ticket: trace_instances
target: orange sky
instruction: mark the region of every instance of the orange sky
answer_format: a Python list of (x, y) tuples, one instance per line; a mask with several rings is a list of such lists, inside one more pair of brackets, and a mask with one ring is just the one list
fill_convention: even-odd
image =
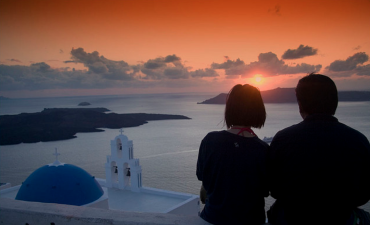
[[(56, 0), (0, 0), (0, 68), (0, 95), (12, 97), (48, 96), (94, 94), (109, 94), (171, 92), (226, 92), (237, 82), (254, 84), (263, 90), (279, 87), (293, 87), (302, 76), (311, 71), (295, 68), (294, 72), (285, 75), (281, 66), (273, 74), (271, 68), (272, 60), (265, 64), (258, 58), (261, 53), (273, 52), (279, 60), (284, 60), (283, 65), (292, 67), (304, 63), (314, 66), (321, 65), (320, 73), (326, 74), (332, 77), (340, 89), (370, 90), (370, 67), (367, 58), (370, 53), (370, 0), (277, 0), (253, 1), (229, 0), (225, 1), (173, 0), (78, 0), (74, 1)], [(300, 45), (313, 49), (316, 54), (306, 55), (296, 59), (283, 59), (282, 56), (288, 49), (297, 50)], [(106, 59), (92, 62), (84, 58), (71, 58), (73, 49), (83, 48), (82, 54), (90, 54), (95, 51)], [(228, 72), (220, 65), (228, 59), (234, 63), (238, 58), (244, 62), (243, 67), (232, 67)], [(155, 69), (147, 67), (147, 63), (162, 57), (162, 61)], [(174, 63), (162, 62), (169, 55), (175, 55), (179, 59)], [(251, 73), (260, 73), (262, 78), (258, 84)], [(43, 70), (39, 68), (41, 61), (51, 67)], [(338, 59), (340, 66), (327, 68)], [(114, 62), (122, 60), (127, 63), (126, 67)], [(240, 75), (230, 74), (235, 69), (241, 70)], [(193, 73), (200, 68), (203, 75)], [(77, 63), (63, 63), (72, 59)], [(110, 65), (116, 68), (113, 73)]]

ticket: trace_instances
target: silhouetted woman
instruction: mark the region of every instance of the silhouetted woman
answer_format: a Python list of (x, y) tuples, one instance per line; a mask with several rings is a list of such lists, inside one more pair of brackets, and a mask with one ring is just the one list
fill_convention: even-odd
[(232, 88), (227, 97), (225, 112), (225, 123), (228, 130), (210, 132), (204, 138), (200, 146), (197, 164), (197, 169), (196, 173), (198, 178), (202, 183), (207, 195), (204, 208), (200, 215), (205, 220), (213, 224), (246, 224), (251, 225), (265, 223), (264, 197), (268, 197), (268, 189), (265, 184), (266, 182), (266, 164), (267, 150), (269, 146), (258, 138), (251, 128), (260, 128), (264, 125), (266, 117), (266, 113), (263, 101), (259, 90), (253, 86), (247, 84), (243, 85), (238, 84)]

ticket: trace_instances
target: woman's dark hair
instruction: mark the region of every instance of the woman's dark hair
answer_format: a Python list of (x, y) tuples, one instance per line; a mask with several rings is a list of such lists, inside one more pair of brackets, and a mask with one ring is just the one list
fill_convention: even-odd
[(325, 114), (334, 115), (337, 108), (338, 102), (338, 94), (336, 86), (332, 79), (324, 75), (311, 73), (299, 80), (298, 84), (296, 88), (296, 94), (297, 100), (300, 105), (300, 110), (309, 115), (318, 113)]
[(237, 125), (242, 126), (246, 126), (250, 127), (259, 128), (263, 127), (266, 119), (266, 112), (264, 104), (260, 92), (256, 87), (246, 84), (245, 85), (237, 84), (230, 91), (227, 96), (226, 102), (225, 113), (225, 121), (227, 128)]

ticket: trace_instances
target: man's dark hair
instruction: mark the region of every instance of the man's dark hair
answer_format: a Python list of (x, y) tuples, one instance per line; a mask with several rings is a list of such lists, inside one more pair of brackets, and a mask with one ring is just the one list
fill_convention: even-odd
[(229, 128), (236, 125), (260, 128), (264, 125), (266, 118), (266, 113), (264, 104), (260, 92), (256, 87), (246, 84), (245, 85), (237, 84), (231, 90), (228, 94), (226, 102), (225, 113), (225, 121), (227, 128)]
[(338, 94), (336, 86), (332, 79), (324, 75), (311, 73), (299, 80), (298, 84), (296, 88), (296, 94), (297, 100), (300, 105), (300, 110), (309, 115), (314, 114), (325, 114), (334, 115), (338, 104)]

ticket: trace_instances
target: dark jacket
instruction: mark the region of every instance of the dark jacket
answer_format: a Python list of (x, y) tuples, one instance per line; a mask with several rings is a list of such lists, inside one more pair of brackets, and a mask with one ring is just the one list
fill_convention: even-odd
[(278, 132), (271, 143), (269, 155), (269, 187), (271, 194), (279, 203), (285, 214), (285, 218), (289, 224), (344, 224), (349, 217), (353, 209), (366, 203), (370, 198), (370, 144), (366, 137), (359, 132), (341, 123), (334, 116), (318, 114), (309, 116), (302, 122)]
[(267, 183), (267, 170), (266, 166), (268, 145), (256, 137), (250, 138), (244, 137), (230, 133), (226, 131), (211, 132), (204, 138), (200, 146), (196, 172), (198, 179), (202, 181), (204, 187), (207, 193), (207, 198), (205, 206), (201, 213), (201, 217), (212, 224), (248, 224), (252, 225), (257, 224), (263, 224), (265, 221), (264, 198), (268, 196)]

